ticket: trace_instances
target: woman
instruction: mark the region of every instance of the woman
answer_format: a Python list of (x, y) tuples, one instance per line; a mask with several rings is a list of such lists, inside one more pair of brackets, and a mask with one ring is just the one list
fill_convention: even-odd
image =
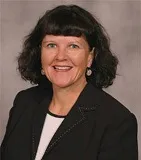
[(107, 35), (99, 22), (87, 11), (75, 5), (62, 5), (46, 12), (26, 39), (21, 53), (18, 58), (18, 68), (23, 79), (28, 80), (33, 84), (39, 84), (29, 89), (19, 92), (15, 98), (13, 106), (11, 110), (6, 132), (1, 148), (1, 152), (2, 160), (57, 160), (110, 160), (138, 160), (137, 135), (137, 122), (135, 117), (132, 113), (116, 100), (101, 89), (112, 85), (116, 72), (118, 61), (111, 51)]

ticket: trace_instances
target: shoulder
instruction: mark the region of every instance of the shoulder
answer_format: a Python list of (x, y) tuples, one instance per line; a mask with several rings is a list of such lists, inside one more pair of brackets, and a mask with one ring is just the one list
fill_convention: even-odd
[(116, 126), (118, 127), (119, 125), (124, 123), (127, 124), (132, 124), (137, 125), (137, 121), (135, 116), (129, 109), (116, 99), (114, 97), (102, 90), (101, 90), (97, 92), (99, 92), (99, 97), (101, 97), (101, 100), (98, 107), (97, 106), (97, 111), (99, 115), (100, 118), (101, 116), (101, 121), (105, 121), (105, 123)]
[(23, 99), (28, 99), (33, 97), (36, 93), (38, 89), (38, 86), (34, 86), (36, 87), (32, 87), (24, 90), (19, 91), (15, 97), (14, 102), (15, 104), (18, 100), (19, 101)]
[(30, 88), (29, 88), (21, 91), (17, 93), (13, 102), (13, 106), (10, 110), (9, 115), (11, 117), (17, 117), (22, 114), (23, 114), (26, 109), (30, 109), (30, 108), (34, 109), (37, 104), (38, 104), (44, 99), (50, 96), (48, 95), (51, 95), (51, 92), (49, 88), (42, 88), (39, 86), (35, 86)]
[(13, 120), (15, 121), (23, 114), (26, 109), (28, 109), (32, 108), (34, 111), (35, 106), (40, 103), (43, 99), (49, 96), (51, 92), (49, 88), (43, 88), (39, 86), (35, 86), (30, 88), (29, 88), (18, 92), (16, 96), (15, 97), (12, 108), (10, 109), (9, 116), (9, 121), (13, 121)]
[(26, 102), (24, 103), (34, 101), (39, 103), (41, 101), (47, 96), (50, 96), (52, 93), (52, 91), (50, 87), (46, 88), (44, 88), (39, 86), (35, 86), (24, 90), (19, 91), (15, 97), (14, 101), (14, 105), (15, 104), (19, 102), (24, 102), (22, 101)]
[(115, 122), (119, 123), (123, 121), (128, 118), (135, 119), (135, 117), (133, 113), (125, 106), (111, 95), (106, 92), (102, 90), (97, 88), (91, 84), (90, 83), (86, 89), (87, 89), (85, 96), (86, 98), (84, 99), (88, 101), (87, 103), (92, 106), (93, 105), (97, 106), (96, 109), (97, 120), (98, 118), (99, 120), (100, 121), (105, 121), (105, 123), (110, 123)]
[(104, 106), (105, 104), (105, 107), (106, 105), (105, 110), (107, 110), (107, 112), (111, 112), (112, 114), (116, 113), (114, 114), (120, 114), (120, 116), (124, 115), (128, 115), (131, 114), (130, 110), (123, 104), (118, 100), (111, 95), (106, 92), (102, 90), (101, 93), (101, 99), (102, 97), (101, 105)]
[(38, 86), (34, 87), (33, 87), (23, 90), (19, 91), (15, 97), (15, 99), (14, 99), (12, 108), (10, 110), (9, 115), (10, 119), (9, 117), (10, 120), (14, 118), (14, 117), (18, 117), (21, 113), (22, 114), (25, 109), (26, 108), (28, 108), (26, 107), (30, 105), (27, 105), (34, 102), (32, 101), (36, 101), (33, 99), (35, 99), (34, 97), (36, 93), (38, 90)]

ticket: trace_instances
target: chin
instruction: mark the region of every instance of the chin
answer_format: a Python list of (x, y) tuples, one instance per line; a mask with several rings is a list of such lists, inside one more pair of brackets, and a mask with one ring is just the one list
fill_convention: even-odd
[(66, 88), (72, 85), (74, 83), (52, 83), (54, 87), (55, 86), (61, 88)]

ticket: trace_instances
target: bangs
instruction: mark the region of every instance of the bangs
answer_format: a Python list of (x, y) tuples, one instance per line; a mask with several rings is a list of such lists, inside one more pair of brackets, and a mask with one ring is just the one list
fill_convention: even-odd
[(86, 37), (88, 29), (88, 27), (87, 25), (81, 16), (77, 14), (73, 11), (69, 10), (57, 10), (59, 11), (51, 12), (47, 18), (46, 24), (44, 29), (45, 33), (45, 35), (59, 35), (70, 36), (74, 36), (79, 37), (83, 35)]

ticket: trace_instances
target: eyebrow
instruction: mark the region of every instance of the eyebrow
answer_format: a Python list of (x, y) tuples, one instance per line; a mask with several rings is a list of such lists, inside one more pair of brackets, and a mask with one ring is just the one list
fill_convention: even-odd
[[(46, 40), (41, 42), (43, 43), (43, 44), (51, 42), (54, 43), (58, 43), (52, 40), (50, 41)], [(82, 45), (84, 44), (78, 41), (71, 41), (67, 43), (77, 43), (81, 45)]]
[(55, 42), (53, 41), (42, 41), (42, 43)]

